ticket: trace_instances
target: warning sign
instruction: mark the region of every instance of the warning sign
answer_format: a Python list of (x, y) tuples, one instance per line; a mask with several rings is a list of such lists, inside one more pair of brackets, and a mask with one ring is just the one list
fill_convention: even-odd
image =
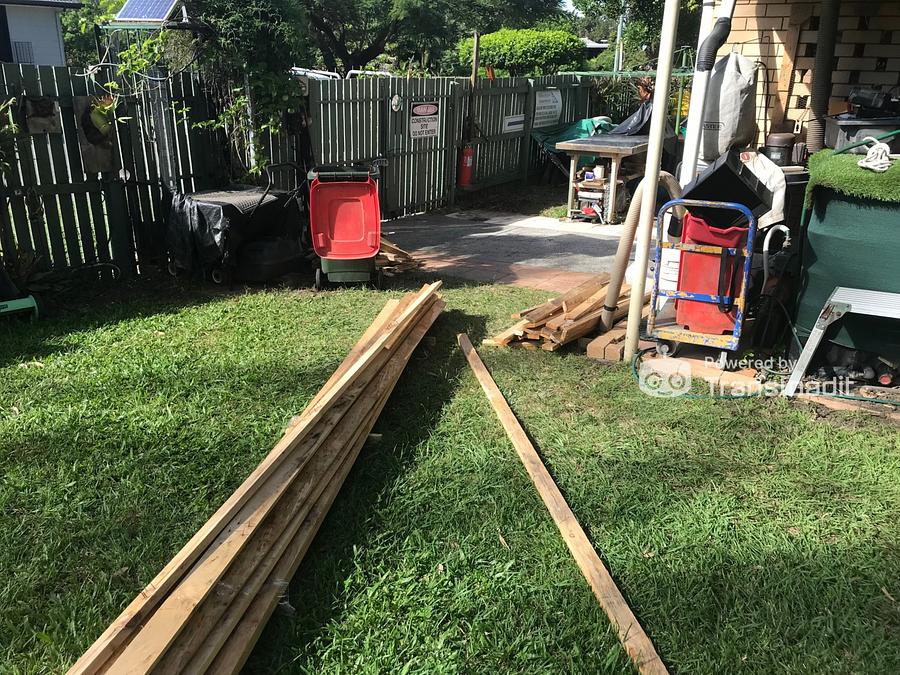
[(440, 106), (438, 102), (429, 102), (427, 103), (417, 103), (412, 105), (410, 109), (410, 136), (412, 139), (433, 137), (438, 137), (440, 122)]
[(560, 90), (546, 90), (536, 92), (535, 99), (535, 108), (533, 122), (533, 128), (539, 128), (554, 125), (558, 123), (562, 109), (562, 96)]
[(502, 131), (504, 133), (509, 133), (517, 131), (521, 131), (524, 129), (525, 117), (524, 113), (517, 115), (505, 116), (503, 120)]

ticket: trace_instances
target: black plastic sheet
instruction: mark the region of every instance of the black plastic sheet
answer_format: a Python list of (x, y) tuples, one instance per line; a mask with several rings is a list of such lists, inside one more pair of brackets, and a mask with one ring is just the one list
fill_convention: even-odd
[(286, 194), (269, 193), (261, 203), (262, 189), (232, 189), (207, 191), (190, 194), (175, 194), (167, 221), (166, 243), (172, 262), (183, 271), (208, 270), (235, 264), (237, 252), (244, 243), (266, 237), (286, 236), (290, 231), (299, 237), (302, 216), (295, 204), (288, 204)]

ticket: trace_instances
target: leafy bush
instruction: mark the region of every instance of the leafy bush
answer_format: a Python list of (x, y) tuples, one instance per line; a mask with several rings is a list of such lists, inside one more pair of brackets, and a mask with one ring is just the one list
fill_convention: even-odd
[[(480, 42), (480, 61), (483, 66), (490, 66), (507, 71), (513, 76), (538, 75), (552, 74), (561, 70), (576, 70), (580, 67), (584, 54), (584, 45), (578, 37), (565, 31), (558, 30), (542, 31), (531, 29), (503, 29), (482, 36)], [(467, 38), (459, 43), (457, 50), (460, 65), (471, 63), (473, 44), (473, 38)]]

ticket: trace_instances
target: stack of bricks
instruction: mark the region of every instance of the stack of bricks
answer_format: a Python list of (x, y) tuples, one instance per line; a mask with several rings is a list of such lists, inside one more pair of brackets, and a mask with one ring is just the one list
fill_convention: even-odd
[[(738, 0), (728, 41), (719, 54), (724, 55), (733, 50), (761, 63), (757, 91), (757, 122), (760, 130), (759, 141), (763, 142), (766, 132), (793, 131), (796, 121), (807, 121), (821, 4), (816, 3), (776, 0)], [(885, 89), (900, 86), (900, 1), (884, 2), (845, 2), (841, 3), (832, 79), (832, 87), (829, 111), (835, 113), (846, 110), (846, 98), (854, 85)], [(766, 75), (762, 76), (763, 65)]]

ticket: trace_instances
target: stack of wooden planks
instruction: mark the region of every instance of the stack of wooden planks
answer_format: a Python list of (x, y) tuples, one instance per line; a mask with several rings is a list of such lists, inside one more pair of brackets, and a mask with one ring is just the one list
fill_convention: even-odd
[(382, 237), (379, 252), (376, 256), (376, 266), (383, 270), (385, 276), (394, 276), (401, 273), (419, 268), (423, 265), (422, 261), (416, 259), (409, 253), (390, 241)]
[(69, 673), (235, 673), (240, 670), (308, 548), (411, 355), (444, 307), (439, 281), (401, 299), (389, 301), (334, 374), (263, 461), (244, 482), (72, 667)]
[[(547, 351), (555, 351), (565, 345), (577, 341), (582, 341), (600, 330), (600, 321), (606, 299), (609, 274), (601, 274), (558, 297), (513, 315), (518, 321), (511, 327), (482, 342), (487, 346), (513, 346), (529, 349), (541, 349)], [(627, 284), (622, 287), (613, 317), (614, 324), (627, 317), (630, 300), (630, 288)], [(624, 330), (614, 326), (610, 334), (621, 330), (624, 340)], [(649, 300), (649, 291), (645, 296), (645, 307)]]

